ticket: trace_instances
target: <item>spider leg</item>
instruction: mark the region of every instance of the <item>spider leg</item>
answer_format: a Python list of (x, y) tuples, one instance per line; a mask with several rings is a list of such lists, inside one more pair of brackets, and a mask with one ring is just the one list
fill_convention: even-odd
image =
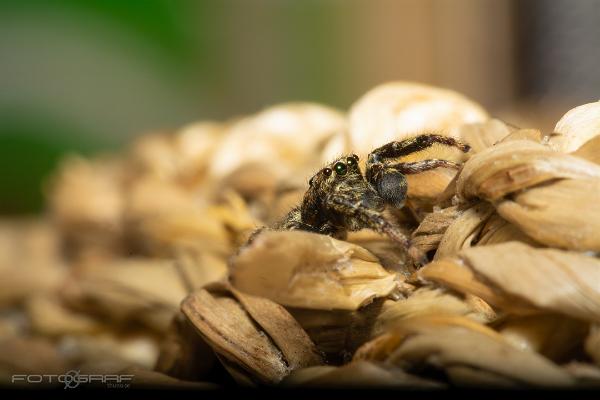
[(441, 167), (452, 168), (458, 169), (462, 165), (451, 161), (439, 159), (429, 159), (425, 160), (413, 162), (399, 163), (395, 164), (387, 165), (384, 171), (395, 171), (402, 174), (415, 174), (427, 171)]
[(343, 240), (345, 239), (347, 235), (347, 231), (343, 228), (334, 225), (328, 222), (322, 225), (321, 225), (317, 231), (318, 233), (326, 235), (329, 235), (337, 239)]
[(409, 239), (398, 228), (382, 217), (380, 213), (376, 210), (366, 207), (352, 198), (342, 195), (333, 195), (328, 198), (327, 202), (332, 208), (341, 213), (352, 216), (360, 220), (363, 226), (377, 231), (386, 235), (395, 242), (399, 244), (406, 250), (409, 257), (416, 266), (421, 266), (427, 264), (428, 260), (426, 254), (417, 248), (411, 245)]
[(385, 234), (404, 248), (408, 249), (410, 245), (408, 238), (396, 227), (384, 218), (379, 211), (369, 208), (362, 204), (362, 201), (342, 194), (335, 194), (328, 197), (327, 202), (329, 207), (342, 214), (356, 218), (360, 222), (362, 226), (372, 229)]
[(403, 173), (394, 168), (382, 167), (374, 174), (369, 176), (369, 180), (371, 184), (388, 205), (389, 204), (398, 209), (403, 208), (406, 200), (408, 186), (406, 178)]
[(450, 137), (434, 134), (426, 134), (399, 141), (394, 141), (387, 144), (376, 149), (369, 154), (368, 161), (369, 164), (380, 162), (388, 158), (396, 158), (408, 155), (423, 150), (436, 144), (440, 144), (457, 148), (463, 152), (467, 153), (470, 149), (470, 146)]
[[(327, 235), (331, 235), (337, 238), (343, 239), (345, 236), (345, 231), (341, 228), (336, 226), (329, 222), (326, 222), (317, 226), (307, 223), (302, 220), (301, 211), (299, 207), (296, 207), (289, 212), (284, 219), (273, 225), (273, 229), (280, 230), (299, 230), (317, 233)], [(254, 232), (257, 234), (260, 232)]]
[(414, 162), (390, 164), (385, 166), (380, 163), (374, 165), (369, 169), (366, 177), (369, 182), (388, 205), (389, 204), (398, 209), (402, 208), (405, 203), (407, 192), (407, 181), (405, 175), (418, 173), (434, 169), (440, 167), (459, 168), (461, 165), (447, 160), (433, 159)]

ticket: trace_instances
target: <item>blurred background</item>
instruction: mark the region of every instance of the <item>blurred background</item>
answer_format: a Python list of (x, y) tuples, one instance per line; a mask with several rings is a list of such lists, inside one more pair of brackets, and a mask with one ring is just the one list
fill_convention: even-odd
[(2, 0), (0, 10), (0, 214), (23, 214), (43, 210), (42, 184), (62, 154), (75, 152), (85, 154), (119, 149), (134, 136), (153, 131), (168, 131), (200, 119), (223, 119), (254, 112), (274, 103), (295, 100), (315, 101), (346, 109), (371, 87), (390, 80), (413, 80), (454, 89), (483, 104), (492, 114), (514, 124), (552, 130), (556, 121), (571, 107), (600, 99), (600, 0), (513, 1), (477, 0), (90, 0)]

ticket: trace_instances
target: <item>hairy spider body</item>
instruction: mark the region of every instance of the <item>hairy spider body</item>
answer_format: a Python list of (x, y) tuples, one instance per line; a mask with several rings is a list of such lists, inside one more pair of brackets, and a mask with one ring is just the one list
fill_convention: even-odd
[[(370, 153), (366, 165), (366, 172), (364, 177), (358, 165), (358, 157), (354, 155), (340, 157), (316, 173), (309, 181), (309, 186), (300, 205), (291, 210), (285, 218), (273, 227), (277, 229), (299, 229), (324, 234), (344, 239), (348, 231), (356, 231), (367, 227), (387, 235), (407, 249), (411, 246), (406, 236), (393, 224), (382, 215), (387, 205), (401, 209), (405, 203), (407, 191), (406, 174), (412, 174), (440, 167), (458, 168), (459, 164), (441, 159), (430, 159), (418, 161), (403, 162), (403, 158), (436, 145), (449, 146), (457, 148), (464, 152), (469, 151), (469, 146), (449, 137), (432, 134), (428, 134), (384, 145)], [(419, 262), (423, 261), (423, 256), (414, 252), (410, 256)]]
[(339, 158), (315, 174), (310, 180), (310, 186), (303, 198), (301, 205), (292, 209), (284, 219), (274, 227), (278, 229), (300, 229), (328, 235), (338, 238), (345, 238), (348, 231), (355, 231), (365, 228), (369, 228), (388, 235), (407, 247), (408, 241), (398, 228), (385, 219), (382, 214), (386, 205), (375, 189), (365, 180), (358, 165), (358, 157), (354, 155)]

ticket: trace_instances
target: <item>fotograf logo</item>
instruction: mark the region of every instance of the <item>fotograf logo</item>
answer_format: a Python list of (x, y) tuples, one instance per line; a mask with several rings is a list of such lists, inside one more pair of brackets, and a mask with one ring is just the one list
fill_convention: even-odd
[(55, 383), (62, 383), (64, 389), (73, 389), (77, 387), (81, 384), (92, 383), (99, 383), (107, 385), (110, 388), (128, 388), (134, 376), (135, 375), (113, 374), (81, 374), (79, 370), (71, 370), (63, 374), (28, 374), (12, 375), (12, 383), (26, 383), (30, 384)]

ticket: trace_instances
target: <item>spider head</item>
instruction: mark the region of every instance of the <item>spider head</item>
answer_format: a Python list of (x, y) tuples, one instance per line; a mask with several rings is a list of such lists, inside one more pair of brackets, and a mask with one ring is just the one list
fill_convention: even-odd
[(360, 197), (364, 191), (366, 184), (358, 164), (358, 158), (355, 154), (338, 158), (317, 172), (309, 181), (310, 186), (304, 196), (301, 208), (302, 218), (306, 223), (317, 226), (322, 223), (327, 222), (341, 222), (331, 220), (337, 218), (331, 213), (331, 208), (327, 201), (332, 196), (341, 193), (352, 193), (357, 196)]
[(309, 181), (309, 191), (316, 192), (321, 192), (318, 194), (326, 194), (339, 187), (344, 186), (352, 186), (359, 182), (363, 182), (363, 177), (358, 164), (358, 156), (353, 154), (338, 158), (317, 172)]

